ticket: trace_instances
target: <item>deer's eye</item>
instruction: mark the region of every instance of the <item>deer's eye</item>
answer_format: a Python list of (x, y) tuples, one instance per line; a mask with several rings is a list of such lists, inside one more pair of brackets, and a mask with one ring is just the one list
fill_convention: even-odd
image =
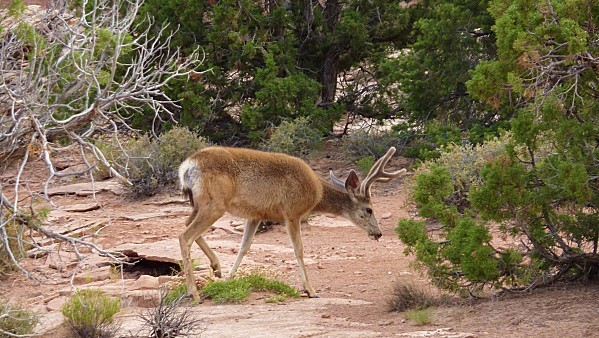
[(373, 211), (371, 208), (366, 208), (365, 211), (368, 215), (372, 215)]

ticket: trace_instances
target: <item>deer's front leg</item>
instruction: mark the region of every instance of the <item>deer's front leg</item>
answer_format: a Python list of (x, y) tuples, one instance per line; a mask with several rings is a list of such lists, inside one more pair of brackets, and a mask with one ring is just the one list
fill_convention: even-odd
[(304, 262), (303, 255), (303, 243), (301, 237), (301, 227), (300, 220), (299, 219), (295, 220), (287, 220), (287, 230), (294, 248), (295, 255), (297, 260), (304, 287), (304, 291), (307, 293), (310, 298), (318, 298), (318, 295), (311, 285), (308, 278)]

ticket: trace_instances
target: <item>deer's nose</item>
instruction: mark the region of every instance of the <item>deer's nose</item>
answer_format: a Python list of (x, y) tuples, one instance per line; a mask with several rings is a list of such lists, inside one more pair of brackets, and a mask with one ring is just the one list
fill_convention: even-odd
[(381, 236), (382, 238), (382, 234), (379, 230), (378, 232), (375, 232), (369, 233), (369, 238), (374, 240), (378, 240)]

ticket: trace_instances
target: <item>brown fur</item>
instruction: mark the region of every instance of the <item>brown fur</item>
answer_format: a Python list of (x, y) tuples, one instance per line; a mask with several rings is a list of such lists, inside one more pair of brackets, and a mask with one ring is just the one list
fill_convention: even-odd
[[(348, 218), (357, 226), (365, 230), (372, 239), (377, 239), (382, 235), (372, 211), (369, 190), (359, 186), (359, 180), (353, 170), (345, 182), (345, 186), (340, 188), (324, 181), (303, 160), (287, 155), (239, 148), (207, 147), (195, 153), (182, 163), (179, 174), (183, 192), (189, 197), (193, 210), (186, 223), (186, 230), (179, 236), (188, 289), (195, 299), (199, 299), (191, 268), (190, 248), (195, 241), (208, 257), (212, 268), (217, 276), (221, 275), (220, 262), (201, 236), (226, 212), (247, 219), (240, 251), (231, 270), (231, 276), (235, 273), (244, 255), (248, 251), (260, 220), (285, 221), (296, 255), (306, 291), (311, 298), (317, 296), (308, 279), (303, 261), (303, 245), (301, 239), (300, 219), (312, 212), (330, 213)], [(377, 162), (380, 171), (394, 152), (394, 147), (393, 152), (389, 151), (384, 160)], [(380, 173), (369, 173), (369, 183), (375, 182)], [(390, 176), (398, 173), (382, 173)]]

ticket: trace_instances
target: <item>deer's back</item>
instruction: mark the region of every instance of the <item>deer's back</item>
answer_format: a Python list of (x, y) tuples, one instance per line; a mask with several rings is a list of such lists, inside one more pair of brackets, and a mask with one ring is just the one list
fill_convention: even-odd
[(207, 147), (197, 152), (188, 159), (195, 163), (202, 182), (202, 190), (213, 198), (221, 198), (227, 202), (227, 210), (232, 214), (242, 217), (258, 219), (283, 220), (288, 218), (299, 217), (309, 212), (322, 198), (322, 185), (321, 181), (311, 168), (303, 161), (297, 158), (282, 154), (263, 152), (249, 149), (218, 147)]

